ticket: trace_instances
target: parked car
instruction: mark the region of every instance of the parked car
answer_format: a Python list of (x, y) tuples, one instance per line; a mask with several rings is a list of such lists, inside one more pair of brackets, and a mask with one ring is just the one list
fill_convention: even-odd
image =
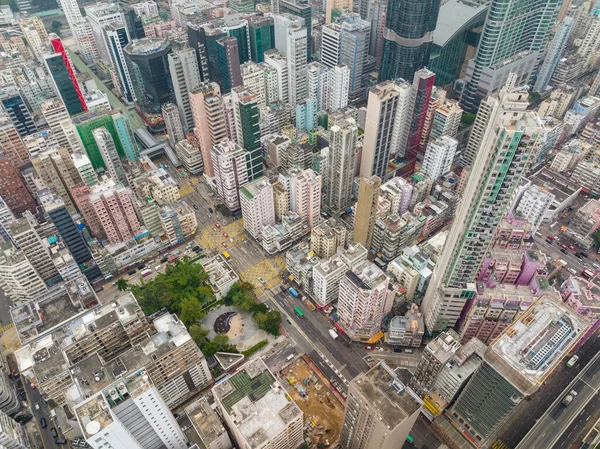
[(366, 345), (365, 348), (365, 350), (371, 351), (375, 349), (374, 346), (370, 345)]
[(53, 426), (50, 431), (53, 437), (56, 438), (58, 437), (58, 434), (55, 428)]
[(397, 353), (401, 353), (402, 351), (402, 349), (401, 348), (397, 348), (397, 347), (393, 349), (393, 352)]
[(62, 445), (66, 444), (67, 442), (65, 438), (58, 438), (56, 439), (55, 440), (55, 444)]
[(211, 214), (214, 213), (213, 209), (209, 207), (208, 210)]
[(41, 418), (40, 421), (40, 425), (42, 428), (46, 428), (47, 427), (47, 423), (45, 419), (46, 418)]
[(193, 204), (193, 208), (196, 210), (198, 210), (198, 206), (195, 204)]

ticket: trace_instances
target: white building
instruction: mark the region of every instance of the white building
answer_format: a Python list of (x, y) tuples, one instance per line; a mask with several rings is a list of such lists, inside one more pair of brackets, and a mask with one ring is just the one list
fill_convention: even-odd
[(340, 282), (338, 303), (337, 307), (340, 319), (338, 323), (341, 327), (352, 340), (368, 340), (380, 331), (382, 319), (392, 308), (394, 294), (390, 294), (388, 290), (389, 279), (381, 269), (371, 262), (366, 261), (352, 267)]
[(24, 434), (23, 427), (13, 419), (3, 412), (0, 412), (0, 445), (7, 449), (28, 449), (30, 446)]
[(348, 119), (337, 124), (331, 127), (329, 133), (329, 137), (330, 145), (328, 169), (329, 167), (326, 203), (334, 210), (342, 210), (351, 205), (353, 182), (358, 139), (358, 127), (353, 119)]
[(103, 127), (91, 131), (96, 142), (109, 176), (117, 183), (121, 183), (127, 186), (128, 182), (119, 156), (112, 137), (110, 133)]
[(276, 49), (265, 51), (264, 56), (265, 63), (274, 69), (275, 71), (277, 86), (277, 96), (279, 100), (285, 103), (289, 103), (289, 79), (287, 61), (286, 57)]
[(72, 154), (73, 163), (82, 180), (90, 187), (95, 186), (98, 182), (98, 178), (96, 173), (87, 155), (79, 152), (73, 153)]
[(533, 232), (537, 231), (544, 219), (545, 215), (552, 205), (555, 198), (555, 195), (535, 185), (531, 185), (523, 192), (516, 208), (517, 217), (525, 219), (533, 225)]
[(0, 286), (8, 298), (15, 302), (31, 300), (48, 290), (42, 279), (27, 259), (24, 253), (13, 248), (11, 244), (7, 243), (5, 247), (0, 250)]
[(340, 282), (349, 269), (340, 257), (334, 257), (320, 263), (313, 268), (313, 296), (318, 307), (322, 308), (326, 307), (339, 297)]
[(262, 228), (267, 225), (275, 225), (275, 212), (274, 205), (273, 188), (266, 177), (261, 177), (240, 187), (240, 199), (243, 221), (244, 219), (244, 228), (251, 236), (257, 240), (261, 240)]
[(223, 140), (214, 146), (211, 152), (211, 156), (217, 193), (223, 202), (232, 212), (240, 209), (239, 188), (248, 182), (248, 171), (246, 161), (246, 150), (234, 142), (229, 140)]
[(125, 59), (123, 48), (130, 42), (129, 33), (126, 26), (122, 23), (114, 23), (103, 26), (104, 38), (107, 44), (109, 60), (115, 71), (117, 84), (117, 87), (126, 102), (133, 102), (136, 98), (128, 65)]
[(200, 149), (186, 140), (181, 140), (175, 145), (175, 150), (178, 157), (188, 172), (194, 175), (200, 175), (204, 171), (204, 167), (202, 155)]
[(333, 112), (339, 109), (345, 108), (348, 104), (350, 84), (350, 76), (351, 72), (349, 66), (338, 64), (331, 68), (329, 80), (330, 80), (330, 89), (329, 96), (328, 111)]
[(46, 100), (40, 104), (41, 111), (43, 116), (51, 130), (54, 137), (59, 145), (67, 147), (68, 145), (68, 141), (60, 124), (64, 120), (70, 120), (69, 114), (63, 102), (58, 98), (52, 98), (47, 100)]
[(105, 35), (103, 31), (104, 26), (115, 24), (124, 24), (125, 20), (124, 16), (117, 4), (97, 3), (97, 4), (85, 7), (86, 18), (91, 28), (94, 39), (98, 48), (99, 54), (101, 58), (108, 62), (110, 59), (108, 47), (108, 43), (105, 39)]
[(443, 136), (434, 141), (428, 143), (421, 171), (424, 175), (428, 176), (431, 180), (435, 181), (443, 175), (450, 172), (452, 163), (455, 155), (458, 144), (457, 140), (448, 136)]
[(201, 82), (199, 67), (195, 48), (185, 48), (168, 55), (169, 67), (176, 103), (179, 109), (180, 114), (183, 127), (190, 130), (194, 127), (194, 119), (190, 102), (189, 90), (190, 91), (200, 86)]
[[(175, 104), (169, 103), (165, 103), (161, 109), (166, 128), (168, 140), (171, 146), (175, 148), (178, 143), (185, 139), (185, 136), (181, 119), (181, 116), (178, 108)], [(189, 91), (188, 93), (188, 101), (189, 99)]]

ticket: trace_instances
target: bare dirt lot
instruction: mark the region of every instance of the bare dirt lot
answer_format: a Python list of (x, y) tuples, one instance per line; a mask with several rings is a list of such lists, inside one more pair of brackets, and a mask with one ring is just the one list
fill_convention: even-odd
[(305, 434), (311, 441), (310, 448), (334, 447), (340, 436), (344, 414), (344, 408), (338, 400), (318, 378), (315, 373), (304, 360), (298, 359), (281, 374), (281, 381), (286, 387), (291, 396), (304, 413)]

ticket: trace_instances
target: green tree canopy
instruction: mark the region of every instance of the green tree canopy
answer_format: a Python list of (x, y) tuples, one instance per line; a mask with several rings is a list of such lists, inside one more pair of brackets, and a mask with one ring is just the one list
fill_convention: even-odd
[(193, 296), (185, 297), (181, 302), (181, 310), (179, 316), (182, 322), (187, 326), (191, 325), (202, 319), (205, 315), (202, 308), (202, 305), (197, 297)]
[(117, 290), (120, 291), (126, 291), (129, 287), (129, 285), (126, 279), (122, 278), (121, 278), (116, 281)]
[(260, 329), (264, 330), (272, 335), (277, 336), (279, 335), (279, 327), (281, 323), (281, 314), (277, 311), (270, 311), (265, 313), (259, 312), (254, 315), (254, 320), (259, 328)]

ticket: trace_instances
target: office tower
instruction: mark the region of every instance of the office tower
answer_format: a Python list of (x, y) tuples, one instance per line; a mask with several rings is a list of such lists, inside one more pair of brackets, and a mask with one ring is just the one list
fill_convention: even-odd
[(125, 59), (124, 48), (129, 44), (130, 40), (129, 34), (125, 25), (121, 23), (107, 24), (102, 29), (104, 34), (104, 38), (107, 44), (108, 60), (116, 72), (118, 82), (118, 86), (116, 86), (121, 94), (127, 102), (132, 102), (136, 99), (132, 79), (132, 75)]
[(385, 177), (388, 163), (390, 159), (390, 154), (394, 124), (396, 116), (396, 111), (398, 104), (399, 91), (391, 80), (377, 85), (369, 91), (362, 154), (360, 172), (361, 177), (375, 175), (382, 179)]
[(380, 71), (381, 65), (381, 61), (383, 53), (383, 48), (385, 25), (385, 20), (388, 3), (386, 0), (376, 0), (373, 2), (367, 2), (361, 3), (369, 6), (367, 14), (360, 14), (363, 18), (371, 23), (371, 33), (369, 41), (369, 53), (375, 60), (376, 69)]
[[(33, 267), (46, 285), (51, 285), (61, 280), (58, 272), (53, 262), (48, 248), (38, 233), (34, 227), (35, 223), (31, 223), (26, 217), (15, 220), (9, 224), (9, 231), (14, 244), (23, 252)], [(34, 220), (36, 218), (30, 217)]]
[(187, 32), (189, 45), (195, 50), (202, 81), (207, 81), (209, 78), (209, 67), (207, 51), (207, 37), (204, 29), (200, 24), (193, 22), (187, 22)]
[(512, 195), (531, 161), (532, 152), (539, 143), (538, 134), (541, 126), (537, 114), (527, 111), (527, 93), (525, 89), (515, 88), (514, 76), (500, 94), (499, 104), (490, 117), (487, 127), (460, 204), (456, 212), (446, 245), (436, 265), (422, 306), (428, 331), (432, 332), (454, 326), (466, 302), (474, 296), (477, 272), (493, 238), (500, 219), (505, 215), (512, 202)]
[(351, 340), (360, 341), (368, 340), (380, 331), (383, 318), (392, 310), (394, 292), (388, 289), (389, 280), (385, 273), (373, 263), (368, 261), (364, 261), (359, 264), (352, 266), (340, 282), (337, 308), (339, 319), (337, 323)]
[(74, 166), (83, 182), (90, 187), (98, 183), (98, 178), (88, 157), (84, 153), (74, 152), (72, 156)]
[[(188, 22), (188, 35), (191, 47), (196, 49), (198, 60), (202, 75), (204, 81), (213, 81), (221, 84), (221, 77), (217, 44), (219, 40), (227, 37), (227, 33), (225, 29), (217, 24), (209, 23), (199, 25)], [(236, 53), (239, 59), (239, 54), (236, 47)]]
[(273, 188), (268, 179), (264, 177), (259, 178), (250, 182), (241, 187), (240, 192), (240, 199), (242, 214), (244, 221), (244, 228), (255, 240), (261, 240), (262, 230), (265, 225), (275, 225), (275, 214)]
[(574, 21), (572, 17), (565, 17), (562, 22), (558, 27), (546, 52), (536, 81), (533, 90), (535, 92), (542, 92), (546, 90), (554, 72), (562, 56), (567, 44), (573, 25)]
[(240, 210), (239, 188), (248, 182), (247, 152), (235, 142), (228, 140), (222, 140), (213, 147), (210, 155), (214, 172), (214, 176), (217, 193), (226, 207), (232, 211)]
[(381, 179), (375, 175), (370, 177), (362, 177), (360, 181), (358, 197), (358, 201), (356, 207), (354, 221), (354, 241), (360, 244), (366, 248), (370, 248), (373, 236), (375, 225), (377, 218), (377, 212), (379, 196), (379, 189), (381, 185)]
[(104, 232), (110, 243), (113, 244), (131, 240), (140, 234), (142, 230), (141, 224), (136, 214), (132, 200), (133, 194), (131, 190), (111, 180), (109, 180), (101, 184), (98, 184), (90, 189), (90, 193), (89, 202), (95, 211)]
[(81, 152), (84, 148), (92, 164), (95, 169), (106, 168), (103, 158), (93, 134), (93, 130), (104, 127), (111, 135), (118, 153), (121, 158), (126, 157), (133, 161), (137, 160), (138, 151), (127, 116), (119, 110), (108, 111), (91, 111), (73, 118), (73, 124), (76, 131), (75, 133), (70, 125), (64, 128), (68, 138), (72, 146), (79, 148), (78, 142), (81, 142)]
[(544, 295), (491, 344), (485, 353), (483, 363), (473, 375), (447, 414), (453, 424), (470, 440), (483, 447), (486, 440), (524, 398), (529, 397), (539, 389), (547, 378), (581, 339), (589, 325), (586, 321), (552, 295)]
[(351, 205), (355, 160), (357, 152), (358, 130), (356, 123), (351, 119), (347, 119), (331, 127), (329, 131), (329, 145), (328, 182), (326, 192), (325, 201), (329, 207), (335, 210), (341, 210), (346, 208)]
[[(515, 72), (518, 76), (517, 84), (527, 83), (539, 60), (539, 54), (545, 47), (562, 2), (558, 0), (542, 0), (532, 4), (527, 0), (504, 0), (491, 3), (475, 58), (469, 61), (461, 101), (461, 107), (468, 112), (475, 112), (481, 100), (499, 89), (510, 73)], [(528, 59), (516, 58), (517, 53)]]
[(124, 12), (125, 20), (125, 24), (128, 32), (131, 39), (140, 39), (145, 37), (145, 31), (143, 25), (142, 17), (138, 15), (132, 6), (126, 6)]
[(262, 17), (256, 16), (248, 19), (248, 28), (250, 43), (250, 54), (251, 60), (257, 63), (261, 63), (264, 62), (264, 52), (275, 48), (275, 42), (274, 23), (272, 17)]
[(112, 137), (106, 129), (101, 127), (94, 130), (92, 132), (107, 171), (109, 176), (114, 180), (112, 181), (123, 183), (124, 185), (128, 185), (127, 179)]
[[(167, 103), (162, 106), (162, 113), (166, 128), (168, 140), (171, 146), (174, 147), (179, 142), (185, 139), (184, 129), (181, 120), (180, 112), (177, 106), (171, 103)], [(189, 104), (189, 91), (187, 94)], [(190, 104), (189, 108), (191, 113), (192, 109)], [(193, 122), (193, 116), (192, 118), (192, 124)]]
[(69, 144), (66, 136), (60, 123), (65, 120), (69, 120), (69, 114), (64, 104), (57, 98), (53, 98), (43, 101), (40, 106), (42, 114), (52, 132), (53, 137), (54, 137), (59, 145), (68, 148)]
[(62, 101), (70, 115), (74, 115), (82, 112), (87, 111), (87, 106), (75, 75), (74, 68), (60, 38), (57, 37), (51, 40), (55, 53), (50, 55), (44, 55), (44, 60), (52, 81), (54, 89), (58, 96)]
[(232, 97), (235, 110), (235, 120), (238, 143), (246, 152), (247, 164), (248, 169), (247, 172), (248, 180), (252, 181), (260, 178), (263, 174), (262, 152), (260, 140), (260, 133), (258, 107), (255, 94), (242, 86), (232, 88)]
[(190, 174), (200, 176), (204, 170), (204, 166), (201, 152), (199, 148), (191, 143), (187, 140), (182, 140), (175, 145), (175, 151), (183, 166)]
[(350, 382), (340, 442), (341, 446), (345, 449), (395, 449), (406, 440), (421, 411), (422, 402), (414, 392), (408, 386), (409, 371), (399, 368), (393, 369), (384, 362), (380, 362), (367, 372), (359, 375)]
[(425, 67), (429, 60), (434, 31), (437, 23), (441, 0), (401, 0), (399, 1), (388, 1), (386, 16), (386, 24), (384, 32), (383, 51), (379, 81), (394, 80), (400, 78), (408, 80), (412, 79), (417, 71)]
[(224, 24), (223, 28), (226, 29), (228, 37), (236, 38), (237, 42), (237, 46), (239, 63), (242, 64), (250, 60), (250, 47), (248, 23), (247, 20), (243, 20), (235, 15), (227, 15), (224, 19)]
[[(278, 14), (290, 14), (303, 19), (304, 23), (299, 25), (302, 27), (306, 27), (306, 35), (310, 41), (312, 38), (312, 8), (310, 4), (297, 2), (293, 0), (279, 0), (279, 10)], [(311, 45), (307, 44), (305, 49), (306, 55), (305, 63), (311, 61)]]
[(499, 102), (497, 96), (490, 96), (483, 99), (480, 104), (478, 111), (469, 135), (469, 139), (465, 150), (460, 159), (460, 165), (464, 167), (469, 167), (473, 165), (475, 161), (482, 143), (486, 131), (492, 117), (499, 105)]
[(192, 48), (184, 48), (168, 55), (169, 67), (175, 97), (175, 101), (179, 110), (181, 118), (181, 123), (185, 129), (192, 129), (194, 125), (191, 107), (189, 97), (189, 92), (200, 85), (201, 79), (195, 50)]
[(204, 163), (204, 171), (205, 175), (211, 178), (214, 176), (211, 154), (211, 149), (218, 143), (227, 137), (227, 129), (225, 121), (223, 102), (218, 84), (213, 82), (204, 82), (197, 88), (190, 92), (190, 102), (194, 119), (195, 126), (194, 133), (199, 145)]
[(242, 83), (239, 58), (238, 42), (237, 39), (230, 37), (226, 37), (216, 42), (217, 65), (219, 75), (214, 79), (219, 83), (222, 93), (225, 94), (229, 93), (233, 87), (240, 86)]
[(19, 169), (28, 162), (30, 156), (15, 126), (8, 116), (4, 115), (0, 115), (0, 148), (2, 149), (2, 153), (8, 158), (15, 168)]
[(428, 177), (435, 182), (439, 178), (444, 174), (450, 172), (452, 163), (455, 155), (458, 143), (454, 138), (447, 136), (443, 136), (436, 140), (429, 143), (426, 150), (421, 171), (422, 174)]
[(276, 447), (280, 449), (295, 449), (303, 443), (303, 413), (293, 400), (286, 394), (284, 389), (274, 377), (261, 359), (255, 359), (224, 381), (213, 387), (212, 392), (220, 413), (231, 432), (236, 442), (238, 447), (251, 447), (259, 434), (262, 447)]
[(27, 210), (33, 213), (36, 209), (36, 206), (17, 170), (9, 159), (4, 155), (0, 153), (0, 196), (5, 202), (14, 215), (20, 215)]
[(109, 54), (109, 43), (105, 38), (103, 28), (108, 25), (121, 25), (125, 23), (125, 18), (122, 11), (117, 4), (97, 3), (94, 5), (84, 7), (86, 14), (86, 18), (91, 28), (92, 32), (99, 54), (100, 58), (108, 62), (111, 60)]
[(400, 148), (398, 154), (403, 157), (408, 161), (414, 161), (417, 157), (425, 128), (426, 121), (434, 85), (435, 74), (427, 69), (423, 69), (415, 72), (412, 87), (412, 109), (411, 118), (408, 124), (406, 146), (404, 149)]
[(304, 222), (308, 222), (311, 228), (317, 225), (320, 221), (322, 179), (321, 175), (316, 174), (312, 169), (306, 169), (296, 175), (294, 184), (295, 200), (295, 211)]
[(0, 100), (2, 104), (2, 107), (12, 122), (20, 136), (23, 137), (38, 132), (31, 114), (24, 102), (23, 99), (16, 88), (9, 88), (0, 93)]
[(459, 107), (457, 102), (451, 101), (447, 101), (444, 105), (436, 110), (434, 114), (429, 137), (430, 140), (435, 140), (442, 136), (446, 136), (455, 137), (458, 133), (463, 112), (461, 108)]
[(284, 103), (289, 103), (289, 81), (287, 61), (286, 57), (277, 50), (273, 49), (265, 52), (265, 63), (271, 67), (276, 71), (278, 100)]
[(296, 128), (301, 131), (308, 131), (312, 130), (316, 127), (317, 121), (317, 114), (318, 110), (317, 105), (317, 100), (312, 98), (308, 98), (308, 99), (300, 101), (296, 103)]
[(162, 105), (172, 101), (172, 84), (167, 57), (171, 50), (171, 45), (168, 40), (144, 38), (132, 41), (123, 49), (131, 78), (138, 106), (145, 120), (153, 130), (164, 130), (164, 124), (160, 115)]
[(47, 214), (50, 218), (62, 240), (69, 250), (71, 254), (83, 273), (90, 282), (102, 276), (99, 268), (96, 264), (86, 243), (67, 209), (63, 200), (46, 189), (38, 194), (39, 199)]
[(0, 287), (9, 299), (16, 303), (33, 299), (40, 296), (48, 290), (43, 280), (36, 271), (30, 261), (26, 258), (25, 253), (14, 248), (11, 243), (6, 243), (0, 247)]
[(341, 55), (341, 36), (342, 22), (335, 22), (322, 26), (321, 30), (322, 36), (321, 35), (320, 62), (327, 67), (332, 67), (339, 63)]

